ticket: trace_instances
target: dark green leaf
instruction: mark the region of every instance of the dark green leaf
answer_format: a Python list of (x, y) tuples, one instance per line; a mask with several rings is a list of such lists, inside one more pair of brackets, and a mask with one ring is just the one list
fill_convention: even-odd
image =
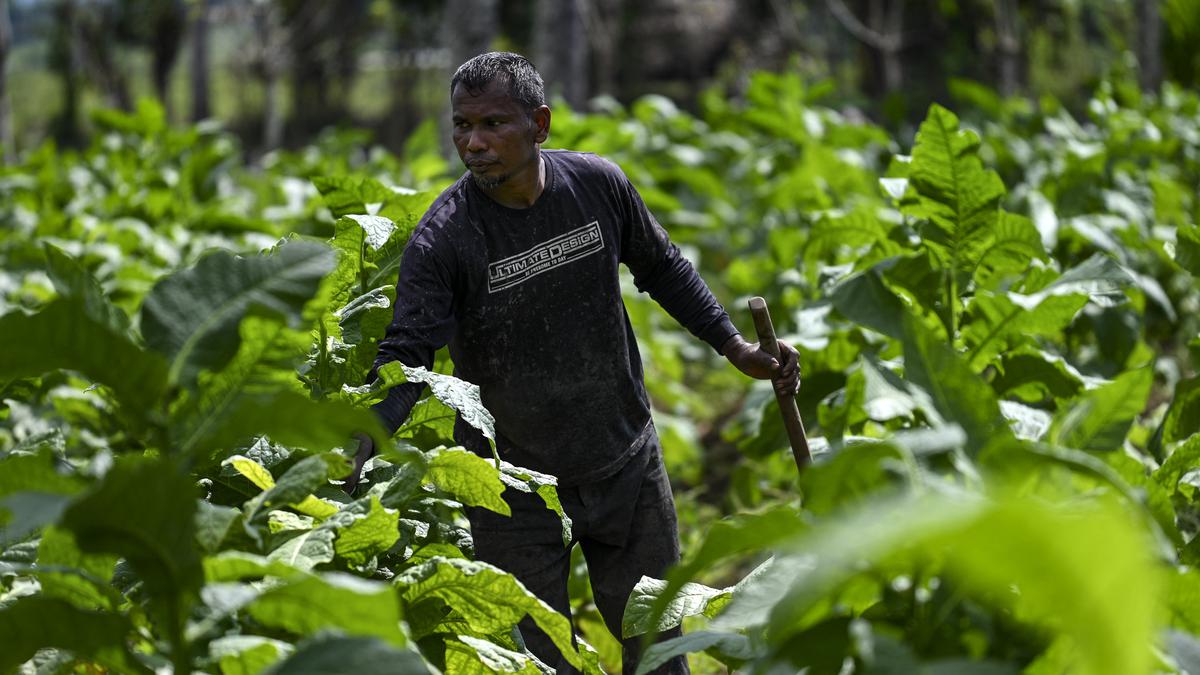
[(47, 259), (47, 272), (60, 296), (72, 298), (81, 304), (85, 313), (97, 323), (108, 328), (112, 333), (123, 336), (128, 336), (130, 325), (129, 317), (121, 310), (112, 304), (96, 279), (76, 260), (57, 247), (48, 243), (43, 244)]
[(1129, 429), (1144, 407), (1153, 381), (1154, 373), (1149, 367), (1123, 373), (1112, 382), (1102, 387), (1085, 392), (1076, 399), (1055, 418), (1048, 437), (1051, 442), (1068, 447), (1092, 451), (1109, 451), (1118, 449), (1122, 446)]
[(377, 637), (394, 646), (403, 646), (407, 643), (400, 627), (400, 611), (395, 591), (387, 585), (340, 573), (327, 573), (320, 576), (300, 576), (266, 590), (244, 610), (257, 621), (267, 626), (282, 629), (299, 636), (309, 636), (323, 630), (335, 630), (350, 635)]
[(327, 675), (338, 673), (353, 675), (428, 675), (431, 671), (417, 652), (397, 648), (377, 638), (323, 635), (299, 644), (294, 654), (264, 671), (264, 675)]
[(167, 460), (122, 458), (91, 491), (74, 502), (62, 517), (62, 526), (73, 533), (81, 550), (88, 553), (105, 553), (120, 556), (131, 564), (153, 600), (160, 604), (166, 621), (176, 621), (185, 616), (189, 601), (203, 584), (203, 572), (195, 541), (195, 522), (196, 500), (194, 482), (175, 464)]
[(0, 378), (17, 378), (38, 375), (56, 369), (76, 370), (94, 381), (109, 386), (122, 404), (122, 413), (141, 419), (160, 404), (167, 380), (167, 365), (159, 355), (141, 350), (125, 336), (117, 333), (89, 316), (84, 305), (75, 298), (63, 298), (52, 302), (35, 315), (13, 312), (0, 318)]
[(193, 267), (176, 273), (160, 281), (147, 296), (142, 308), (141, 326), (148, 345), (167, 356), (171, 363), (171, 381), (191, 384), (202, 369), (220, 370), (237, 354), (241, 338), (238, 326), (247, 313), (253, 311), (280, 318), (294, 326), (299, 323), (304, 306), (316, 295), (321, 280), (334, 268), (334, 254), (327, 246), (313, 241), (295, 240), (281, 245), (271, 255), (243, 258), (226, 251), (216, 251), (204, 257)]
[(56, 598), (34, 596), (23, 598), (0, 610), (0, 633), (3, 637), (4, 649), (0, 649), (0, 671), (9, 672), (33, 656), (40, 649), (50, 647), (68, 649), (80, 657), (87, 658), (122, 673), (150, 673), (148, 669), (140, 665), (125, 649), (125, 644), (133, 629), (126, 617), (116, 614), (88, 611)]
[(943, 420), (959, 424), (967, 435), (967, 449), (975, 454), (995, 437), (1012, 434), (1000, 412), (998, 402), (990, 387), (972, 371), (962, 359), (913, 317), (908, 316), (904, 323), (904, 352), (906, 378), (926, 390)]

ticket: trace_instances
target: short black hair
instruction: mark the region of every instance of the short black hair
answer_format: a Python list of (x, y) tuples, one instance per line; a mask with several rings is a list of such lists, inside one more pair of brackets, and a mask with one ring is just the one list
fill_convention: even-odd
[(530, 61), (521, 55), (509, 52), (488, 52), (476, 56), (463, 63), (457, 70), (451, 80), (450, 87), (451, 94), (460, 83), (471, 95), (476, 95), (485, 90), (491, 82), (502, 79), (507, 85), (509, 95), (528, 110), (533, 110), (545, 104), (544, 84), (540, 75)]

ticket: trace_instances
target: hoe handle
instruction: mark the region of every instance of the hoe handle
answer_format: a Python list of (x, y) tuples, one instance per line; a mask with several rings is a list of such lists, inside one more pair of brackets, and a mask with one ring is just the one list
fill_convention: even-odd
[[(811, 456), (804, 428), (797, 405), (793, 396), (776, 392), (776, 397), (797, 468), (802, 472), (811, 462)], [(749, 299), (749, 305), (753, 318), (758, 339), (762, 349), (773, 356), (782, 364), (782, 359), (766, 301), (761, 296)]]

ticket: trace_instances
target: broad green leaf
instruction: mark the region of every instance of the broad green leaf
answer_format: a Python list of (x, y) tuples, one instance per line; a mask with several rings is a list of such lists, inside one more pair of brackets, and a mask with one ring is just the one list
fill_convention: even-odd
[(141, 420), (160, 405), (167, 382), (167, 365), (159, 355), (142, 350), (127, 338), (90, 317), (81, 301), (73, 298), (62, 298), (52, 302), (35, 315), (14, 312), (0, 317), (0, 379), (11, 379), (40, 375), (50, 370), (67, 369), (78, 371), (92, 380), (110, 387), (122, 405), (119, 413)]
[(261, 542), (267, 527), (270, 512), (278, 508), (289, 507), (316, 518), (326, 518), (337, 512), (337, 507), (322, 501), (311, 494), (319, 487), (326, 484), (331, 475), (343, 475), (348, 471), (341, 456), (329, 455), (312, 455), (291, 466), (276, 482), (264, 475), (266, 470), (249, 459), (238, 456), (227, 461), (244, 475), (253, 476), (252, 482), (271, 485), (269, 489), (248, 501), (244, 507), (244, 529), (256, 541)]
[(197, 541), (204, 552), (211, 554), (221, 550), (221, 546), (233, 525), (241, 515), (241, 511), (235, 508), (213, 504), (203, 500), (197, 500), (196, 531)]
[(54, 526), (43, 531), (38, 548), (38, 578), (43, 596), (63, 599), (80, 608), (92, 610), (99, 609), (112, 610), (121, 604), (121, 599), (112, 590), (109, 584), (117, 559), (110, 555), (85, 555), (78, 549), (73, 536), (67, 531)]
[(300, 570), (281, 561), (239, 551), (224, 551), (216, 555), (205, 557), (203, 561), (204, 576), (207, 583), (219, 583), (261, 578), (271, 576), (287, 578), (299, 575)]
[(658, 616), (664, 612), (678, 590), (701, 572), (717, 562), (736, 555), (767, 550), (781, 542), (792, 538), (806, 527), (797, 509), (790, 505), (775, 505), (759, 512), (745, 513), (718, 520), (709, 527), (699, 546), (692, 549), (682, 562), (667, 574), (668, 585), (658, 596), (648, 613), (648, 626), (658, 625)]
[(331, 571), (319, 576), (301, 576), (265, 590), (259, 597), (246, 607), (245, 611), (257, 621), (267, 626), (284, 630), (298, 636), (310, 636), (324, 630), (339, 631), (347, 635), (377, 637), (394, 646), (404, 646), (406, 641), (400, 626), (400, 610), (395, 591), (385, 584)]
[(270, 638), (253, 635), (230, 635), (213, 640), (209, 645), (209, 654), (219, 664), (221, 675), (257, 675), (276, 662), (293, 653), (295, 649), (291, 644)]
[(428, 478), (440, 489), (467, 505), (483, 507), (501, 514), (510, 515), (511, 509), (501, 496), (505, 488), (499, 473), (493, 464), (469, 451), (459, 448), (439, 450), (428, 459)]
[(805, 510), (817, 514), (831, 513), (847, 505), (857, 503), (881, 492), (890, 486), (899, 487), (894, 465), (905, 462), (904, 452), (890, 443), (860, 442), (848, 443), (839, 450), (821, 455), (800, 477), (800, 487), (804, 497)]
[(264, 675), (327, 675), (331, 673), (351, 673), (355, 675), (428, 675), (432, 672), (417, 652), (399, 648), (373, 637), (321, 635), (297, 645), (295, 652), (289, 657), (264, 671)]
[(1123, 299), (1123, 289), (1134, 284), (1134, 280), (1129, 273), (1111, 258), (1100, 254), (1096, 254), (1074, 267), (1066, 271), (1051, 283), (1044, 287), (1028, 294), (1009, 293), (1007, 297), (1017, 304), (1028, 309), (1034, 309), (1048, 297), (1080, 294), (1085, 294), (1094, 302), (1109, 305)]
[(889, 228), (876, 215), (866, 208), (859, 208), (845, 214), (824, 216), (817, 220), (804, 244), (804, 258), (809, 268), (815, 269), (817, 260), (835, 260), (832, 254), (842, 251), (851, 251), (874, 243), (887, 237)]
[(357, 519), (349, 526), (339, 530), (335, 544), (335, 551), (338, 556), (352, 565), (364, 565), (371, 559), (390, 548), (399, 538), (398, 525), (399, 513), (383, 507), (378, 497), (372, 496), (370, 500), (370, 507), (366, 516)]
[[(375, 328), (385, 328), (392, 317), (392, 304), (386, 287), (378, 287), (354, 298), (335, 313), (342, 331), (342, 336), (346, 343), (356, 345), (362, 342), (369, 335), (380, 336), (376, 332)], [(364, 325), (368, 329), (363, 331)]]
[[(530, 593), (512, 576), (486, 563), (446, 558), (436, 558), (400, 574), (395, 580), (405, 607), (420, 611), (419, 606), (425, 603), (439, 601), (457, 611), (463, 620), (479, 635), (509, 632), (526, 614), (546, 633), (568, 661), (577, 668), (584, 668), (584, 658), (573, 644), (570, 622), (543, 601)], [(416, 625), (414, 631), (423, 632)]]
[(220, 370), (237, 354), (241, 336), (237, 327), (249, 311), (279, 318), (294, 326), (299, 323), (304, 306), (316, 295), (321, 279), (334, 268), (334, 254), (327, 246), (313, 241), (293, 240), (278, 247), (272, 254), (243, 258), (226, 251), (216, 251), (201, 258), (194, 266), (162, 279), (147, 296), (142, 308), (141, 325), (147, 344), (170, 359), (170, 381), (190, 385), (201, 370)]
[(370, 178), (360, 178), (349, 176), (318, 176), (311, 180), (321, 194), (323, 200), (336, 219), (349, 214), (365, 214), (378, 212), (379, 207), (393, 195), (393, 191), (378, 181)]
[(718, 589), (695, 583), (684, 584), (674, 595), (661, 614), (657, 614), (657, 623), (650, 622), (654, 617), (651, 612), (658, 597), (669, 586), (667, 581), (643, 576), (635, 586), (628, 599), (622, 621), (623, 638), (635, 637), (652, 630), (662, 632), (681, 625), (685, 617), (698, 615), (713, 616), (731, 596), (733, 587)]
[(345, 446), (357, 431), (367, 432), (381, 445), (387, 437), (381, 428), (378, 418), (366, 409), (336, 400), (316, 401), (293, 391), (278, 390), (270, 392), (239, 396), (231, 406), (222, 409), (193, 428), (200, 432), (180, 437), (180, 446), (200, 459), (200, 463), (222, 459), (223, 454), (255, 437), (264, 435), (281, 444), (316, 451)]
[(856, 323), (898, 340), (902, 333), (903, 319), (906, 313), (905, 305), (884, 283), (878, 268), (872, 268), (842, 281), (832, 293), (832, 300), (835, 307), (840, 313)]
[(505, 461), (501, 461), (500, 468), (500, 477), (505, 486), (514, 489), (524, 492), (534, 492), (542, 499), (546, 506), (560, 518), (562, 525), (561, 533), (564, 547), (569, 546), (572, 539), (572, 521), (563, 508), (557, 492), (558, 479), (554, 476), (519, 467)]
[(134, 569), (167, 627), (185, 617), (191, 603), (203, 582), (203, 571), (195, 540), (196, 495), (194, 481), (173, 462), (163, 459), (129, 458), (120, 459), (93, 489), (76, 500), (64, 514), (60, 525), (73, 533), (80, 550), (86, 553), (111, 554), (124, 558)]
[[(725, 631), (770, 623), (769, 643), (780, 646), (791, 639), (809, 609), (857, 571), (861, 560), (876, 564), (917, 551), (923, 559), (945, 560), (946, 572), (965, 588), (1006, 602), (1021, 620), (1072, 638), (1075, 673), (1150, 673), (1150, 652), (1144, 647), (1152, 638), (1159, 578), (1150, 553), (1149, 538), (1130, 520), (1123, 507), (1101, 501), (1087, 509), (1054, 507), (1041, 501), (1012, 498), (989, 499), (945, 495), (881, 502), (844, 518), (822, 524), (795, 542), (798, 552), (776, 562), (781, 574), (767, 574), (735, 591), (733, 599), (712, 625)], [(791, 588), (780, 594), (780, 579)], [(1079, 597), (1092, 598), (1090, 603), (1077, 603)]]
[(79, 302), (87, 316), (117, 335), (127, 336), (130, 328), (129, 317), (121, 310), (112, 304), (96, 279), (83, 267), (81, 263), (57, 247), (45, 242), (43, 246), (47, 260), (47, 272), (60, 296), (72, 298)]
[(491, 675), (495, 673), (516, 673), (524, 675), (540, 675), (541, 671), (528, 656), (470, 636), (463, 635), (446, 641), (445, 672), (466, 675)]
[(3, 637), (4, 649), (0, 650), (0, 671), (11, 672), (42, 648), (55, 647), (69, 650), (79, 657), (92, 660), (99, 664), (123, 673), (146, 673), (150, 672), (126, 651), (125, 646), (134, 628), (126, 617), (118, 614), (83, 610), (61, 599), (37, 596), (22, 598), (0, 610), (0, 633)]
[(1189, 484), (1180, 482), (1187, 473), (1200, 468), (1200, 435), (1193, 435), (1188, 440), (1176, 447), (1157, 470), (1153, 474), (1153, 478), (1171, 494), (1180, 493), (1191, 502), (1197, 491), (1195, 487)]
[(429, 371), (422, 367), (412, 368), (397, 362), (390, 362), (379, 369), (375, 389), (380, 390), (405, 382), (422, 382), (428, 384), (433, 395), (447, 406), (458, 412), (463, 421), (480, 431), (485, 437), (494, 442), (495, 438), (495, 422), (491, 414), (481, 403), (479, 386), (451, 376)]
[(739, 633), (708, 630), (690, 632), (684, 635), (652, 645), (645, 651), (636, 671), (636, 675), (646, 675), (674, 657), (713, 649), (737, 659), (748, 660), (760, 655), (760, 651), (756, 649), (747, 636)]
[(343, 218), (357, 225), (362, 230), (365, 244), (371, 251), (378, 251), (385, 245), (390, 237), (396, 230), (396, 224), (388, 218), (376, 215), (348, 214)]
[(1191, 274), (1194, 279), (1200, 279), (1200, 226), (1194, 223), (1179, 227), (1176, 232), (1175, 253), (1175, 259), (1178, 264)]
[(1056, 416), (1050, 429), (1048, 439), (1053, 443), (1068, 447), (1092, 451), (1112, 451), (1121, 447), (1133, 422), (1143, 410), (1155, 375), (1150, 367), (1124, 372), (1109, 384), (1082, 394)]
[(1200, 378), (1193, 377), (1189, 379), (1181, 380), (1176, 384), (1173, 398), (1165, 418), (1162, 423), (1162, 444), (1172, 444), (1186, 439), (1200, 431)]
[(997, 367), (999, 372), (992, 382), (993, 389), (1001, 396), (1015, 396), (1027, 402), (1036, 403), (1048, 397), (1061, 401), (1072, 398), (1080, 392), (1090, 380), (1076, 370), (1061, 357), (1035, 349), (1023, 348), (1004, 355)]
[[(1002, 218), (999, 203), (1006, 191), (997, 173), (984, 169), (978, 157), (979, 138), (974, 132), (960, 130), (957, 116), (934, 103), (930, 108), (916, 135), (909, 180), (916, 198), (902, 203), (902, 211), (923, 221), (920, 232), (925, 243), (962, 286), (991, 253), (1001, 250), (1011, 257), (1028, 263), (1031, 242), (1040, 251), (1041, 245), (1035, 229), (1026, 221), (1033, 238), (1020, 238), (1015, 220)], [(1000, 228), (1000, 222), (1008, 222), (1012, 227)]]
[(47, 451), (41, 451), (35, 454), (0, 457), (0, 498), (19, 492), (34, 491), (50, 494), (73, 495), (85, 490), (88, 483), (83, 477), (56, 470), (54, 455)]
[(279, 561), (290, 567), (300, 570), (309, 571), (321, 564), (332, 562), (335, 556), (335, 534), (334, 530), (322, 527), (304, 532), (291, 538), (271, 551), (268, 555), (268, 559)]
[(975, 454), (994, 438), (1011, 433), (1000, 412), (998, 402), (990, 387), (973, 372), (961, 358), (914, 318), (909, 315), (904, 322), (904, 342), (905, 372), (907, 379), (921, 387), (929, 394), (936, 409), (944, 420), (959, 424), (968, 437), (967, 449)]
[(1039, 304), (1030, 308), (1018, 305), (1008, 295), (982, 291), (976, 294), (969, 308), (969, 317), (964, 322), (961, 334), (968, 348), (967, 361), (972, 370), (979, 372), (1014, 343), (1036, 336), (1055, 337), (1072, 322), (1079, 311), (1087, 303), (1088, 297), (1082, 294), (1053, 295), (1043, 298)]

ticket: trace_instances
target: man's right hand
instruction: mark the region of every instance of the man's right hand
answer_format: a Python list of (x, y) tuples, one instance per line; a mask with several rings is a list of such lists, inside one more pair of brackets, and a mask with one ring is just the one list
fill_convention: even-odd
[(366, 462), (377, 453), (374, 442), (368, 434), (361, 432), (357, 432), (353, 434), (353, 438), (358, 441), (358, 448), (354, 457), (354, 467), (351, 473), (346, 479), (343, 487), (346, 493), (352, 495), (361, 479), (362, 470)]

